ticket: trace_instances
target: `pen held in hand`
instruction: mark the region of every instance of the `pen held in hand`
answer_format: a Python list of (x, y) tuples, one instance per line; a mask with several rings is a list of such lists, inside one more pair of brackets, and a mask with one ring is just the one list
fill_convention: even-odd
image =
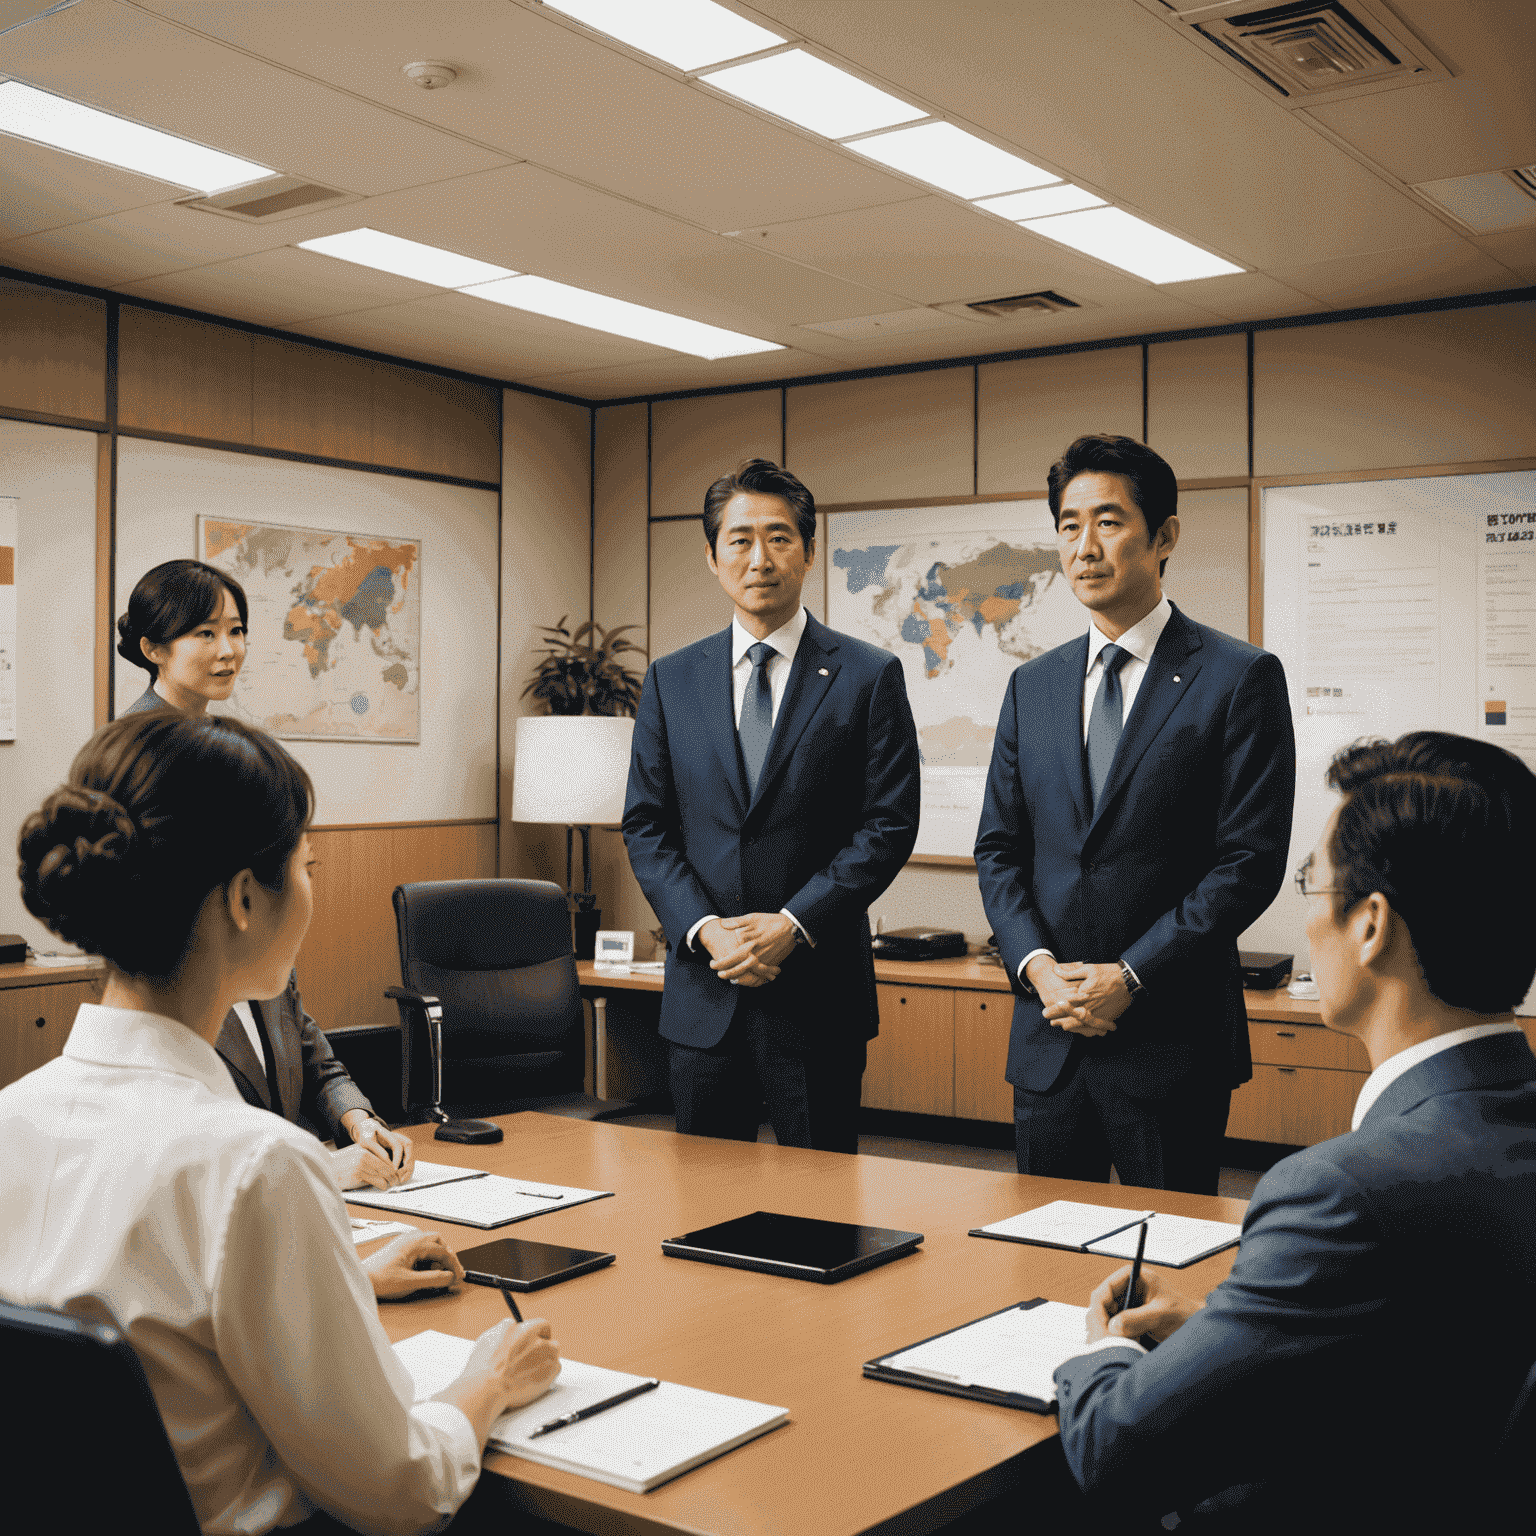
[(497, 1287), (501, 1292), (514, 1320), (519, 1324), (523, 1323), (524, 1319), (516, 1302), (510, 1290), (504, 1287)]
[(1139, 1226), (1137, 1247), (1130, 1275), (1120, 1305), (1109, 1315), (1113, 1316), (1128, 1309), (1133, 1305), (1136, 1289), (1139, 1283), (1140, 1270), (1142, 1265), (1147, 1234), (1147, 1223), (1144, 1219)]
[(556, 1430), (585, 1420), (609, 1409), (620, 1405), (659, 1387), (660, 1379), (650, 1379), (624, 1391), (581, 1409), (552, 1420), (529, 1433), (528, 1438), (536, 1438)]

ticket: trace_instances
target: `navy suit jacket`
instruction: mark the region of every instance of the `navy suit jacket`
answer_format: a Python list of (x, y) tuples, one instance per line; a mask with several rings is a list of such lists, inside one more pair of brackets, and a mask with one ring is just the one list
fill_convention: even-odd
[(1536, 1354), (1536, 1059), (1520, 1033), (1483, 1038), (1439, 1053), (1391, 1082), (1355, 1131), (1290, 1156), (1267, 1173), (1253, 1193), (1235, 1266), (1201, 1311), (1149, 1355), (1113, 1347), (1066, 1362), (1056, 1372), (1063, 1449), (1078, 1481), (1092, 1495), (1166, 1514), (1235, 1485), (1249, 1485), (1236, 1529), (1383, 1531), (1496, 1529), (1468, 1518), (1501, 1428)]
[(242, 1096), (251, 1105), (272, 1110), (324, 1139), (334, 1139), (340, 1147), (351, 1143), (341, 1123), (341, 1116), (352, 1109), (372, 1110), (371, 1104), (336, 1057), (325, 1035), (304, 1007), (292, 972), (286, 990), (276, 998), (249, 1004), (266, 1030), (275, 1064), (280, 1102), (273, 1105), (266, 1075), (235, 1012), (229, 1012), (214, 1045)]
[[(745, 998), (762, 1011), (779, 1041), (798, 1051), (873, 1037), (879, 1026), (866, 910), (897, 875), (915, 844), (920, 804), (920, 756), (900, 661), (889, 652), (829, 629), (810, 615), (791, 668), (756, 794), (750, 797), (737, 737), (731, 683), (732, 631), (728, 629), (658, 660), (648, 670), (636, 719), (623, 831), (632, 867), (670, 942), (659, 1026), (664, 1038), (701, 1049), (718, 1044)], [(790, 910), (815, 942), (792, 951), (775, 981), (759, 989), (730, 986), (710, 970), (708, 951), (688, 948), (687, 933), (701, 917)]]
[[(975, 851), (983, 903), (1016, 993), (1006, 1077), (1014, 1085), (1046, 1092), (1084, 1051), (1118, 1065), (1139, 1090), (1158, 1095), (1197, 1070), (1225, 1086), (1248, 1080), (1252, 1069), (1235, 940), (1279, 892), (1287, 862), (1295, 784), (1294, 738), (1283, 670), (1275, 656), (1187, 619), (1174, 607), (1146, 669), (1098, 804), (1091, 811), (1081, 724), (1088, 637), (1069, 642), (1015, 669), (1001, 708)], [(1016, 974), (1025, 955), (1044, 947), (1065, 963), (1128, 961), (1145, 988), (1103, 1038), (1073, 1036), (1044, 1020), (1039, 998), (1023, 995)]]

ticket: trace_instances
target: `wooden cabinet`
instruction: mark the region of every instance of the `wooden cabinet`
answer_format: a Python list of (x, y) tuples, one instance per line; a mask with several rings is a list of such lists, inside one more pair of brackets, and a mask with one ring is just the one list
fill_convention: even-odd
[(958, 991), (954, 994), (955, 1061), (954, 1066), (954, 1114), (957, 1118), (1011, 1123), (1013, 1118), (1013, 1093), (1011, 1085), (1004, 1079), (1013, 1001), (1011, 994)]
[(1315, 1068), (1280, 1066), (1255, 1062), (1252, 1079), (1234, 1091), (1226, 1133), (1229, 1138), (1306, 1147), (1349, 1131), (1353, 1107), (1366, 1074)]
[(955, 1077), (955, 992), (949, 989), (882, 984), (878, 986), (880, 1034), (870, 1042), (861, 1102), (867, 1107), (948, 1116), (953, 1116)]
[(0, 990), (0, 1087), (7, 1086), (61, 1054), (80, 1004), (100, 1000), (102, 982), (98, 979), (5, 987)]

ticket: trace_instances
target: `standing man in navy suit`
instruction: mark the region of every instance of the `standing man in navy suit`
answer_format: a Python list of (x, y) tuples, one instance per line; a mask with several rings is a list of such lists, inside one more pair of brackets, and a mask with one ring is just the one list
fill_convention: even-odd
[(1231, 1089), (1252, 1075), (1236, 940), (1280, 889), (1288, 850), (1295, 785), (1294, 738), (1283, 670), (1276, 657), (1186, 618), (1161, 595), (1161, 575), (1179, 537), (1176, 478), (1162, 457), (1130, 437), (1078, 438), (1049, 472), (1048, 489), (1064, 573), (1091, 618), (1087, 634), (1017, 668), (1001, 707), (975, 852), (982, 896), (1005, 966), (1018, 985), (1005, 1075), (1014, 1088), (1017, 1166), (1020, 1172), (1104, 1182), (1113, 1164), (1124, 1184), (1215, 1194)]
[(780, 1144), (854, 1152), (866, 1043), (879, 1029), (867, 909), (889, 886), (915, 845), (920, 805), (920, 757), (900, 661), (890, 653), (824, 627), (804, 610), (799, 598), (815, 556), (815, 500), (795, 475), (756, 458), (710, 486), (704, 502), (705, 557), (736, 609), (730, 628), (651, 664), (636, 719), (623, 830), (631, 865), (670, 942), (659, 1030), (670, 1045), (670, 1077), (679, 1131), (755, 1142), (764, 1107)]
[(1324, 1026), (1360, 1040), (1374, 1068), (1359, 1092), (1350, 1132), (1287, 1157), (1260, 1180), (1245, 1215), (1241, 1245), (1228, 1279), (1202, 1303), (1183, 1297), (1149, 1267), (1129, 1311), (1119, 1311), (1130, 1268), (1112, 1274), (1090, 1298), (1087, 1350), (1056, 1369), (1062, 1448), (1081, 1487), (1140, 1531), (1172, 1508), (1185, 1513), (1184, 1531), (1317, 1533), (1502, 1531), (1529, 1519), (1530, 1427), (1500, 1446), (1513, 1405), (1536, 1381), (1536, 1060), (1513, 1014), (1535, 973), (1536, 775), (1494, 744), (1425, 730), (1344, 749), (1327, 774), (1342, 796), (1296, 880), (1309, 908), (1306, 929)]

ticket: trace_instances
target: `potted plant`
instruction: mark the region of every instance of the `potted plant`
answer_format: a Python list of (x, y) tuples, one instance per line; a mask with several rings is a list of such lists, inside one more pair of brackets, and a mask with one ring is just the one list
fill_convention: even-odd
[(627, 624), (608, 631), (589, 619), (571, 632), (565, 615), (556, 626), (539, 626), (545, 637), (541, 661), (522, 693), (542, 701), (551, 715), (635, 716), (641, 692), (643, 677), (625, 665), (624, 652), (644, 656), (646, 650), (624, 638), (624, 631), (639, 626)]

